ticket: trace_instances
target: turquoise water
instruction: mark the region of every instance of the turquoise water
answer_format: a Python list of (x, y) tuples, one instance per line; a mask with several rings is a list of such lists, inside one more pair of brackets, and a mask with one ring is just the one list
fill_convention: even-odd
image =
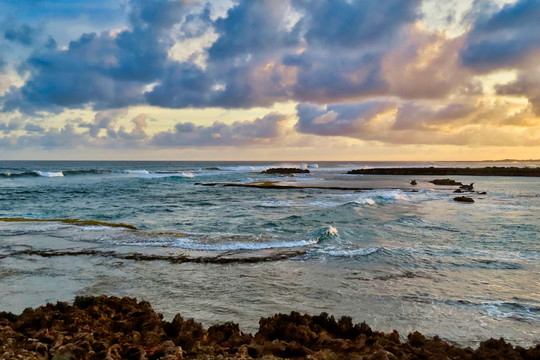
[[(21, 162), (0, 162), (0, 218), (96, 220), (134, 225), (137, 230), (99, 225), (76, 225), (58, 222), (0, 222), (0, 310), (16, 312), (52, 301), (70, 301), (77, 295), (107, 294), (145, 299), (168, 318), (178, 312), (209, 325), (226, 321), (238, 321), (245, 332), (257, 329), (259, 317), (294, 310), (315, 314), (324, 311), (337, 315), (349, 315), (382, 331), (396, 329), (403, 335), (415, 329), (469, 346), (487, 338), (503, 336), (513, 343), (527, 346), (540, 341), (540, 182), (539, 178), (453, 176), (454, 180), (475, 184), (475, 189), (488, 194), (473, 193), (474, 205), (454, 202), (453, 187), (438, 187), (427, 182), (434, 177), (418, 177), (414, 193), (408, 176), (345, 175), (347, 169), (382, 166), (501, 166), (509, 164), (479, 163), (327, 163), (135, 162)], [(251, 182), (256, 181), (276, 181), (299, 186), (369, 187), (375, 190), (271, 189), (195, 185), (199, 183)], [(276, 166), (308, 168), (312, 173), (288, 177), (260, 174), (261, 170)], [(512, 166), (539, 166), (535, 163), (519, 163)]]

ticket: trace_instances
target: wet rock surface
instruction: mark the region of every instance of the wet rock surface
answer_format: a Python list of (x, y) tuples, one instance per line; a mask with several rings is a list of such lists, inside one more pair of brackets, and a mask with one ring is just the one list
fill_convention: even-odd
[(170, 322), (163, 320), (161, 315), (154, 312), (149, 303), (131, 298), (101, 297), (77, 297), (73, 305), (61, 302), (33, 309), (27, 309), (20, 315), (0, 312), (0, 359), (192, 359), (353, 359), (540, 359), (540, 344), (528, 349), (513, 346), (502, 339), (483, 341), (477, 349), (456, 347), (438, 338), (428, 338), (417, 332), (409, 334), (406, 342), (401, 342), (398, 332), (385, 333), (374, 331), (365, 323), (354, 324), (350, 317), (335, 318), (324, 313), (316, 316), (302, 315), (295, 312), (260, 319), (259, 330), (255, 335), (242, 333), (237, 324), (229, 323), (212, 326), (207, 329), (192, 319), (185, 319), (179, 314)]
[(476, 202), (471, 197), (463, 196), (456, 196), (458, 197), (454, 197), (454, 201), (459, 202), (472, 203)]
[(455, 185), (462, 186), (463, 184), (452, 179), (435, 179), (431, 181), (429, 181), (429, 182), (435, 185), (444, 186), (453, 186)]

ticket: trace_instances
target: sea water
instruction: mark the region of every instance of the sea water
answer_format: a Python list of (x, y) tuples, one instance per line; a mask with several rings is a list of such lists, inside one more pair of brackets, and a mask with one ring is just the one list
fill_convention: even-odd
[[(429, 176), (346, 175), (347, 170), (366, 167), (439, 166), (477, 167), (484, 166), (539, 166), (535, 163), (460, 163), (232, 162), (50, 162), (4, 161), (0, 163), (0, 218), (56, 221), (0, 221), (0, 311), (19, 313), (25, 308), (57, 301), (72, 301), (76, 295), (110, 295), (135, 297), (147, 301), (168, 319), (179, 313), (208, 325), (229, 321), (238, 322), (244, 332), (257, 331), (259, 318), (292, 311), (352, 316), (355, 322), (365, 321), (376, 330), (389, 331), (396, 328), (402, 336), (414, 330), (468, 346), (491, 337), (502, 337), (515, 344), (527, 346), (540, 342), (540, 180), (536, 178), (451, 176), (458, 181), (474, 184), (475, 190), (488, 192), (485, 196), (473, 192), (474, 204), (453, 202), (455, 187), (434, 186)], [(274, 181), (305, 188), (281, 189), (217, 186), (202, 186), (198, 183), (248, 183), (258, 181)], [(287, 177), (260, 173), (270, 167), (296, 167), (310, 169), (310, 173)], [(370, 188), (374, 190), (328, 190), (325, 186)], [(419, 184), (414, 187), (408, 183), (414, 178)]]

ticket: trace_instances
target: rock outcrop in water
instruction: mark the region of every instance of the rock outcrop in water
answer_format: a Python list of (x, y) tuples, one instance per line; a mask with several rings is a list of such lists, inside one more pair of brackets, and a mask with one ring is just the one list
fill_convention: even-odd
[(20, 315), (0, 312), (0, 359), (51, 359), (55, 360), (84, 359), (248, 359), (258, 358), (271, 359), (293, 358), (297, 359), (540, 359), (540, 344), (528, 349), (513, 346), (500, 339), (483, 341), (477, 350), (456, 347), (438, 338), (428, 338), (417, 332), (409, 334), (407, 341), (401, 342), (398, 332), (386, 333), (373, 331), (366, 323), (355, 324), (346, 316), (338, 320), (324, 313), (317, 316), (302, 315), (293, 311), (290, 315), (280, 314), (260, 320), (259, 331), (254, 335), (241, 333), (238, 324), (228, 323), (212, 326), (207, 329), (192, 319), (186, 320), (178, 314), (171, 322), (164, 321), (161, 315), (154, 312), (147, 302), (138, 302), (135, 298), (97, 297), (77, 297), (72, 306), (61, 302), (33, 309), (27, 309)]
[(462, 186), (463, 184), (452, 179), (436, 179), (429, 182), (435, 185), (444, 186)]
[(260, 172), (263, 174), (277, 174), (286, 175), (300, 173), (310, 173), (310, 171), (306, 169), (294, 168), (271, 168)]
[(456, 196), (458, 197), (454, 197), (454, 201), (459, 202), (472, 203), (476, 202), (471, 197), (463, 196)]
[(407, 175), (412, 176), (419, 175), (442, 176), (460, 175), (475, 176), (523, 176), (540, 177), (540, 167), (533, 168), (531, 167), (494, 167), (472, 168), (452, 168), (432, 167), (424, 168), (384, 168), (362, 169), (357, 169), (348, 171), (347, 174), (361, 174), (384, 175)]

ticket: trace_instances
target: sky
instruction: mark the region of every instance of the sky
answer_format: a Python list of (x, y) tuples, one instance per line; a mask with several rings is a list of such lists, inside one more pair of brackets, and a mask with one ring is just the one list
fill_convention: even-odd
[(355, 161), (402, 160), (434, 161), (439, 160), (540, 159), (540, 0), (288, 0), (93, 0), (0, 0), (0, 159), (129, 160), (337, 160)]

